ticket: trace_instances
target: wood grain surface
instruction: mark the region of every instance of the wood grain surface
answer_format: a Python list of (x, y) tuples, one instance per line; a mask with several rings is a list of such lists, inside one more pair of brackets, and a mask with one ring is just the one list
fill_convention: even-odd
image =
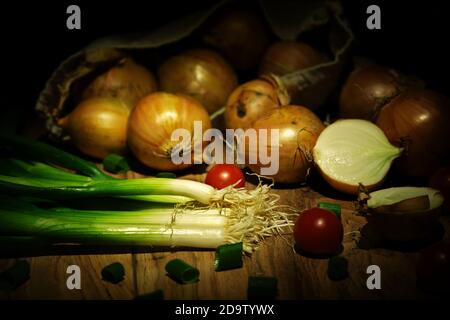
[[(350, 276), (342, 281), (331, 281), (327, 276), (327, 266), (328, 260), (303, 256), (296, 252), (290, 235), (270, 238), (264, 241), (253, 255), (244, 257), (244, 264), (242, 268), (228, 271), (216, 272), (213, 267), (214, 251), (208, 250), (187, 250), (164, 252), (157, 249), (137, 248), (125, 248), (111, 249), (93, 248), (77, 251), (69, 250), (50, 254), (45, 252), (23, 257), (9, 257), (0, 259), (0, 271), (12, 265), (18, 258), (28, 260), (31, 266), (31, 279), (11, 293), (0, 292), (0, 299), (131, 299), (139, 295), (149, 293), (157, 289), (163, 289), (165, 299), (246, 299), (248, 277), (252, 275), (262, 275), (276, 277), (278, 281), (278, 299), (389, 299), (400, 298), (404, 299), (427, 298), (415, 286), (415, 263), (419, 250), (409, 252), (385, 249), (358, 249), (351, 234), (346, 234), (343, 245), (343, 255), (348, 259)], [(281, 197), (281, 202), (297, 207), (300, 213), (302, 209), (316, 206), (319, 201), (339, 202), (342, 206), (342, 220), (345, 233), (357, 231), (366, 223), (365, 218), (355, 215), (353, 201), (328, 198), (308, 187), (274, 189)], [(175, 258), (180, 258), (197, 267), (200, 272), (200, 281), (193, 284), (180, 285), (167, 276), (164, 268), (167, 262)], [(102, 281), (100, 273), (103, 267), (114, 262), (122, 262), (126, 271), (125, 279), (117, 285)], [(382, 290), (369, 290), (366, 285), (368, 265), (379, 265), (382, 273)], [(66, 268), (73, 263), (81, 268), (81, 290), (69, 290), (66, 285), (67, 275)], [(449, 216), (440, 218), (447, 231), (450, 227)], [(203, 175), (191, 175), (184, 178), (203, 180)], [(128, 174), (129, 179), (140, 175)], [(445, 236), (448, 240), (448, 231)]]

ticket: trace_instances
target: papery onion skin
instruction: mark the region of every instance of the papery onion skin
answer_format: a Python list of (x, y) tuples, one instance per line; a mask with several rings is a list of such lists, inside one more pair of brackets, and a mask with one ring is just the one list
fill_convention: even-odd
[(427, 178), (436, 170), (449, 159), (450, 147), (450, 127), (449, 123), (450, 119), (450, 101), (448, 98), (430, 90), (408, 90), (395, 98), (389, 103), (383, 107), (377, 119), (376, 123), (384, 132), (391, 143), (397, 146), (405, 146), (406, 151), (402, 157), (396, 160), (395, 165), (395, 172), (402, 176), (412, 178)]
[(205, 108), (195, 100), (187, 96), (173, 94), (162, 92), (157, 92), (147, 96), (140, 100), (130, 116), (128, 128), (128, 143), (129, 147), (137, 159), (149, 167), (159, 170), (171, 171), (184, 169), (189, 167), (193, 164), (184, 163), (180, 164), (174, 164), (171, 159), (171, 154), (172, 148), (179, 144), (179, 141), (171, 141), (171, 136), (174, 130), (183, 128), (187, 130), (191, 133), (191, 141), (194, 137), (193, 136), (194, 121), (201, 121), (203, 132), (211, 127), (211, 122), (208, 114)]
[(59, 120), (58, 124), (66, 130), (70, 135), (72, 141), (76, 147), (86, 155), (100, 159), (112, 153), (122, 154), (126, 152), (126, 142), (127, 126), (130, 110), (127, 104), (116, 98), (109, 98), (103, 97), (101, 98), (93, 98), (83, 101), (67, 116)]
[(203, 41), (207, 44), (220, 51), (230, 61), (234, 68), (241, 70), (251, 69), (257, 65), (265, 49), (269, 43), (269, 32), (263, 20), (256, 14), (248, 10), (229, 10), (221, 15), (209, 25), (209, 29), (203, 37)]
[(315, 49), (303, 42), (291, 41), (279, 41), (271, 45), (266, 51), (262, 59), (259, 71), (259, 75), (268, 75), (273, 74), (281, 76), (295, 71), (305, 69), (319, 64), (325, 61), (324, 57)]
[(224, 115), (226, 128), (235, 129), (246, 129), (251, 127), (256, 120), (268, 114), (273, 110), (281, 106), (289, 103), (289, 96), (279, 84), (270, 77), (252, 80), (241, 85), (232, 92), (227, 101)]
[(346, 81), (340, 95), (339, 104), (341, 118), (349, 118), (373, 120), (380, 108), (400, 93), (402, 89), (400, 85), (400, 75), (396, 70), (374, 64), (369, 65), (358, 68), (352, 72)]
[(237, 85), (237, 77), (234, 71), (228, 63), (218, 54), (212, 50), (202, 49), (192, 49), (170, 58), (164, 63), (160, 67), (158, 71), (158, 78), (161, 91), (172, 93), (184, 94), (196, 99), (207, 109), (210, 114), (223, 107), (229, 95)]
[(123, 58), (118, 64), (96, 78), (89, 84), (82, 94), (82, 98), (83, 100), (95, 97), (114, 97), (122, 100), (132, 109), (141, 98), (157, 90), (157, 87), (155, 78), (151, 72), (143, 66), (136, 63), (130, 58)]
[[(275, 175), (269, 176), (279, 183), (295, 183), (305, 181), (309, 170), (313, 166), (312, 151), (318, 137), (324, 128), (324, 126), (320, 119), (311, 111), (306, 107), (294, 105), (289, 105), (275, 109), (271, 114), (261, 118), (254, 123), (253, 128), (257, 130), (259, 138), (259, 129), (267, 129), (267, 145), (260, 143), (258, 138), (258, 150), (261, 148), (267, 149), (269, 154), (276, 141), (271, 142), (270, 135), (270, 129), (279, 129), (279, 170)], [(248, 164), (248, 167), (253, 171), (259, 174), (262, 167), (268, 167), (268, 164), (261, 164), (258, 160), (258, 164)], [(246, 150), (248, 154), (250, 149), (247, 145)]]
[[(354, 119), (345, 119), (337, 121), (326, 128), (319, 137), (317, 142), (313, 150), (314, 160), (323, 178), (335, 189), (342, 192), (356, 195), (360, 192), (360, 184), (369, 191), (375, 190), (382, 184), (395, 158), (399, 157), (403, 150), (390, 144), (382, 130), (372, 123), (366, 120)], [(368, 169), (372, 167), (377, 170), (372, 172)]]

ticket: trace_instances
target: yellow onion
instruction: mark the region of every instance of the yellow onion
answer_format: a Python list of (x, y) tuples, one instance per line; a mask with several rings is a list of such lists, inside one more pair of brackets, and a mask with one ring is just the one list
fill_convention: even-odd
[[(133, 110), (130, 116), (128, 128), (128, 143), (129, 147), (137, 159), (149, 167), (159, 170), (171, 171), (183, 169), (188, 167), (192, 164), (187, 163), (175, 164), (172, 160), (172, 154), (180, 144), (180, 141), (172, 141), (171, 136), (175, 129), (185, 129), (189, 131), (192, 139), (194, 138), (194, 121), (201, 121), (203, 131), (211, 128), (211, 124), (209, 116), (205, 108), (194, 99), (186, 96), (162, 92), (156, 92), (141, 99)], [(193, 155), (192, 147), (189, 152)]]
[(184, 94), (196, 99), (206, 108), (209, 113), (213, 113), (223, 107), (228, 97), (232, 91), (237, 85), (237, 78), (235, 73), (229, 64), (218, 54), (213, 51), (204, 49), (193, 49), (170, 58), (159, 67), (158, 74), (159, 82), (161, 90), (166, 92)]
[[(278, 161), (279, 169), (277, 173), (271, 176), (276, 182), (285, 183), (303, 182), (306, 178), (309, 170), (313, 164), (312, 155), (312, 151), (317, 139), (324, 128), (324, 126), (320, 119), (311, 111), (303, 106), (290, 105), (275, 109), (270, 114), (259, 119), (253, 124), (253, 128), (256, 129), (258, 137), (258, 145), (257, 152), (262, 148), (270, 154), (277, 145), (279, 149), (279, 159), (274, 159), (274, 161)], [(255, 164), (248, 164), (249, 168), (253, 171), (259, 174), (262, 167), (267, 167), (267, 164), (263, 164), (259, 161)], [(272, 141), (270, 133), (272, 129), (279, 129), (279, 141)], [(261, 141), (259, 135), (264, 133), (259, 129), (267, 129), (267, 144)], [(249, 156), (251, 155), (250, 146), (246, 146), (246, 150)]]
[(361, 185), (370, 191), (381, 185), (385, 178), (394, 160), (401, 155), (403, 149), (391, 145), (382, 130), (369, 121), (356, 119), (346, 119), (344, 120), (339, 120), (330, 125), (321, 133), (313, 150), (314, 160), (321, 173), (324, 178), (331, 186), (340, 191), (351, 194), (358, 194)]
[(115, 97), (121, 99), (132, 109), (140, 99), (152, 92), (156, 91), (156, 82), (152, 73), (143, 66), (136, 63), (130, 58), (123, 58), (118, 64), (94, 79), (82, 93), (82, 99), (86, 99), (94, 97)]
[(128, 118), (130, 113), (129, 106), (122, 101), (116, 98), (111, 98), (103, 97), (101, 98), (93, 98), (83, 101), (68, 115), (58, 121), (58, 124), (68, 132), (73, 143), (80, 151), (89, 156), (101, 159), (111, 153), (123, 154), (126, 150), (126, 135)]
[(229, 97), (227, 102), (224, 115), (226, 128), (235, 129), (246, 129), (251, 127), (255, 121), (271, 112), (276, 108), (289, 103), (289, 97), (283, 87), (278, 84), (274, 77), (264, 77), (264, 78), (253, 80), (245, 83), (236, 88)]

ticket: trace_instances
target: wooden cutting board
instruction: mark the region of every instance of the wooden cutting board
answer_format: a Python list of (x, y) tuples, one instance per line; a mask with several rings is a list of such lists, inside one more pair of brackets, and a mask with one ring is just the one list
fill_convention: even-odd
[[(339, 282), (331, 281), (327, 276), (327, 259), (321, 259), (306, 257), (296, 253), (292, 245), (293, 241), (291, 235), (283, 237), (273, 237), (264, 241), (253, 255), (244, 258), (244, 265), (241, 269), (219, 272), (215, 272), (213, 267), (214, 251), (202, 250), (160, 252), (156, 249), (134, 248), (112, 248), (108, 249), (92, 248), (79, 251), (68, 250), (57, 254), (20, 257), (29, 261), (31, 268), (31, 277), (29, 281), (11, 293), (0, 292), (0, 298), (5, 299), (132, 299), (137, 296), (163, 288), (165, 299), (246, 299), (248, 277), (252, 275), (262, 275), (276, 277), (278, 281), (278, 299), (383, 299), (404, 298), (409, 299), (426, 297), (415, 286), (415, 264), (419, 251), (406, 252), (383, 249), (358, 249), (351, 235), (347, 235), (344, 240), (343, 253), (349, 261), (349, 278)], [(282, 188), (272, 190), (280, 195), (280, 202), (296, 207), (300, 210), (316, 206), (319, 201), (335, 202), (342, 205), (342, 219), (345, 233), (359, 230), (366, 222), (365, 218), (355, 215), (353, 202), (324, 196), (327, 192), (316, 192), (321, 188), (299, 187), (293, 188)], [(193, 284), (181, 285), (176, 283), (167, 276), (164, 269), (167, 262), (175, 258), (180, 258), (197, 267), (200, 272), (200, 282)], [(101, 280), (100, 273), (103, 267), (114, 262), (119, 262), (124, 265), (126, 273), (125, 279), (120, 284), (111, 284)], [(378, 265), (381, 270), (381, 290), (369, 290), (366, 285), (368, 275), (366, 268), (371, 265)], [(81, 289), (69, 290), (66, 285), (68, 265), (79, 265), (81, 272)], [(0, 271), (12, 265), (18, 258), (0, 258)], [(447, 232), (444, 237), (449, 238), (450, 217), (446, 216), (440, 219)], [(189, 179), (203, 180), (204, 174), (184, 176)], [(134, 173), (129, 173), (128, 178), (140, 176)]]

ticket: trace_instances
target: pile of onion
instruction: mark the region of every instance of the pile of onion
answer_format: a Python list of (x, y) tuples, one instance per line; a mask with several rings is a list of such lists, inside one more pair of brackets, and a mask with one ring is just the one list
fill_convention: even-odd
[(190, 144), (190, 148), (185, 147), (193, 156), (194, 144), (194, 121), (201, 121), (203, 132), (211, 127), (210, 117), (203, 106), (195, 100), (187, 96), (173, 94), (161, 92), (157, 92), (147, 96), (140, 100), (130, 115), (128, 129), (128, 134), (127, 138), (129, 147), (137, 159), (149, 167), (159, 170), (170, 171), (183, 169), (192, 165), (188, 163), (175, 164), (172, 160), (172, 154), (183, 152), (180, 148), (182, 141), (177, 141), (173, 141), (171, 137), (175, 129), (186, 129), (190, 134), (191, 140), (182, 142)]
[(276, 80), (274, 77), (265, 77), (260, 79), (252, 80), (241, 85), (232, 92), (227, 101), (224, 115), (226, 128), (235, 129), (246, 129), (252, 127), (253, 123), (260, 118), (270, 113), (275, 109), (289, 103), (289, 96), (284, 89)]
[(395, 168), (396, 172), (402, 176), (416, 178), (429, 178), (437, 169), (448, 161), (450, 154), (450, 110), (450, 99), (430, 90), (417, 89), (406, 91), (395, 98), (381, 109), (378, 117), (376, 123), (383, 131), (386, 135), (391, 143), (397, 146), (406, 148), (403, 156), (396, 160)]
[(160, 90), (171, 93), (184, 94), (196, 99), (206, 108), (209, 113), (213, 113), (223, 107), (229, 95), (237, 85), (237, 76), (231, 67), (220, 55), (213, 51), (204, 49), (193, 49), (172, 57), (159, 67), (158, 74)]
[(89, 156), (101, 159), (111, 153), (123, 154), (126, 150), (126, 136), (128, 119), (130, 112), (129, 106), (120, 99), (108, 97), (93, 98), (82, 101), (70, 114), (58, 121), (58, 124), (69, 133), (71, 140), (76, 147), (85, 154)]
[(401, 155), (403, 149), (390, 144), (387, 138), (381, 129), (369, 121), (356, 119), (347, 119), (345, 120), (339, 120), (325, 128), (325, 130), (321, 133), (313, 150), (314, 160), (322, 175), (329, 184), (341, 192), (358, 195), (361, 185), (370, 191), (378, 187), (384, 180), (394, 160)]
[[(311, 111), (305, 107), (293, 105), (289, 105), (275, 109), (268, 115), (261, 118), (254, 122), (253, 127), (257, 132), (258, 142), (256, 152), (262, 149), (270, 155), (275, 146), (279, 148), (279, 158), (273, 161), (278, 161), (279, 169), (277, 173), (271, 176), (277, 183), (293, 183), (305, 181), (309, 170), (313, 164), (312, 155), (312, 151), (317, 139), (324, 128), (324, 126), (319, 118)], [(261, 175), (261, 168), (269, 166), (266, 164), (261, 164), (259, 157), (255, 157), (259, 161), (255, 164), (248, 164), (249, 169)], [(279, 129), (279, 141), (272, 141), (270, 129)], [(267, 129), (267, 133), (266, 138), (267, 144), (263, 143), (259, 136), (262, 132), (258, 129)], [(248, 144), (246, 148), (247, 156), (247, 160), (252, 155), (250, 146)]]
[(268, 29), (260, 16), (249, 10), (235, 10), (226, 11), (212, 21), (203, 37), (203, 41), (207, 44), (223, 53), (235, 68), (239, 70), (249, 69), (255, 67), (258, 63), (265, 49), (269, 43)]
[(339, 101), (340, 113), (340, 118), (351, 118), (371, 120), (375, 120), (381, 108), (396, 96), (405, 90), (409, 87), (419, 87), (423, 85), (419, 80), (400, 74), (397, 70), (374, 64), (368, 64), (357, 68), (352, 72), (346, 81), (341, 92)]
[(152, 73), (143, 66), (136, 63), (130, 58), (124, 58), (116, 65), (104, 73), (95, 78), (82, 93), (82, 98), (83, 100), (95, 97), (113, 97), (118, 98), (125, 102), (132, 109), (141, 98), (155, 91), (156, 91), (156, 82)]

